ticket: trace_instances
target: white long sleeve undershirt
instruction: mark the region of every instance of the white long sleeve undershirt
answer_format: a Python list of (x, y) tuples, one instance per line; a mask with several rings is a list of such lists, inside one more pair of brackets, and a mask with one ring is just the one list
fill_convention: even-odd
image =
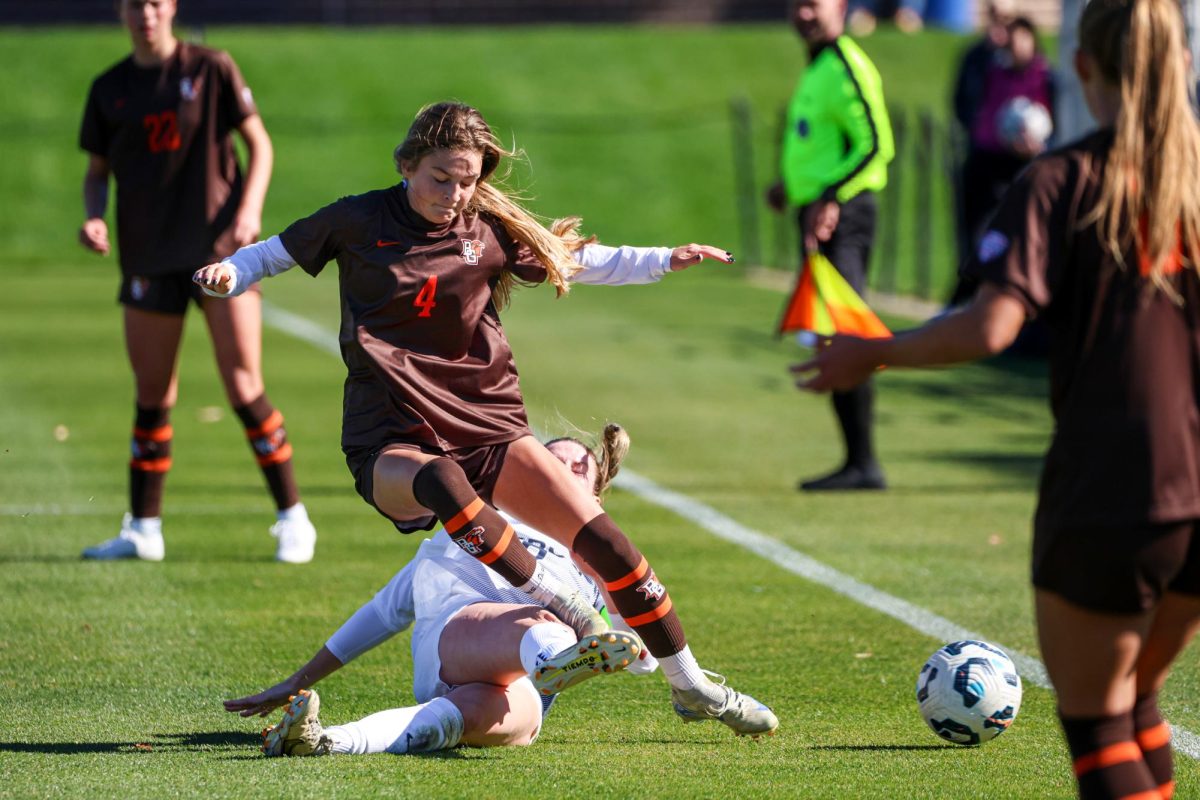
[[(672, 249), (665, 247), (613, 247), (597, 244), (588, 244), (574, 254), (575, 260), (584, 267), (571, 277), (571, 283), (590, 285), (616, 285), (655, 283), (669, 272)], [(230, 292), (223, 295), (205, 288), (206, 293), (213, 296), (237, 296), (265, 277), (272, 277), (292, 269), (297, 265), (277, 235), (264, 241), (243, 247), (223, 262), (231, 265), (235, 271)]]

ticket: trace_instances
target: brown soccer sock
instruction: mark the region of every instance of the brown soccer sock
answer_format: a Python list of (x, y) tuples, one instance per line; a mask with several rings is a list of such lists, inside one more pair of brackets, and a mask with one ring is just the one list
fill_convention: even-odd
[(1158, 692), (1152, 692), (1137, 699), (1133, 711), (1134, 726), (1136, 739), (1146, 764), (1157, 784), (1163, 800), (1170, 800), (1174, 794), (1173, 759), (1170, 728), (1162, 717), (1157, 704)]
[(533, 579), (537, 562), (515, 535), (512, 528), (497, 511), (480, 499), (459, 465), (449, 458), (441, 457), (428, 462), (417, 473), (413, 481), (413, 495), (420, 504), (434, 512), (442, 522), (449, 536), (459, 547), (495, 571), (515, 587), (522, 588)]
[(130, 483), (130, 514), (136, 518), (160, 517), (165, 477), (171, 466), (171, 445), (173, 434), (169, 421), (170, 408), (146, 408), (136, 405), (136, 413), (131, 442), (131, 458), (129, 467)]
[(279, 511), (290, 508), (299, 502), (299, 494), (295, 479), (292, 458), (292, 447), (288, 441), (283, 416), (270, 402), (265, 394), (248, 404), (233, 408), (245, 429), (246, 434)]
[(1156, 800), (1161, 797), (1158, 786), (1142, 756), (1142, 752), (1134, 738), (1133, 715), (1129, 713), (1110, 717), (1088, 718), (1070, 718), (1059, 715), (1073, 761), (1074, 770), (1078, 783), (1080, 800), (1110, 800), (1115, 797), (1130, 800)]
[(664, 586), (660, 583), (646, 560), (629, 539), (615, 524), (608, 515), (603, 513), (584, 525), (576, 535), (573, 548), (601, 577), (619, 613), (639, 635), (651, 653), (659, 658), (676, 654), (686, 646), (686, 639), (682, 626)]

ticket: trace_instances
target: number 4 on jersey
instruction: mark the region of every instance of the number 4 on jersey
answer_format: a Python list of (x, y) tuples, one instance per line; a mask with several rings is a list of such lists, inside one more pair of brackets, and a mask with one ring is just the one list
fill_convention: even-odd
[(413, 306), (422, 309), (418, 316), (424, 318), (431, 317), (431, 311), (436, 305), (434, 300), (437, 286), (437, 276), (433, 275), (428, 277), (427, 281), (414, 299)]

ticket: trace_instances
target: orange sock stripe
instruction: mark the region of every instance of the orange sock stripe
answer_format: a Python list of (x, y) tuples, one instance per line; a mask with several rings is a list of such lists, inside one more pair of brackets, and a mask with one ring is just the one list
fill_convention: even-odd
[(642, 578), (649, 570), (649, 566), (647, 560), (643, 557), (641, 561), (635, 569), (623, 577), (615, 581), (606, 583), (605, 588), (611, 593), (629, 587)]
[(652, 610), (643, 614), (624, 619), (632, 627), (636, 627), (652, 623), (666, 616), (672, 609), (672, 604), (668, 595), (659, 606)]
[(1074, 774), (1078, 777), (1098, 769), (1102, 769), (1126, 762), (1143, 760), (1141, 750), (1134, 741), (1126, 741), (1110, 745), (1078, 758), (1074, 762)]
[(1171, 734), (1169, 726), (1163, 722), (1150, 728), (1137, 732), (1136, 737), (1137, 743), (1142, 751), (1149, 751), (1157, 749), (1167, 745), (1170, 743)]
[(170, 424), (151, 429), (140, 428), (135, 426), (133, 429), (133, 438), (159, 442), (169, 441), (173, 436), (173, 430)]
[(260, 466), (265, 467), (275, 465), (286, 461), (292, 458), (293, 452), (290, 443), (286, 443), (272, 453), (256, 456), (257, 461)]
[(514, 530), (511, 526), (506, 524), (505, 529), (499, 542), (488, 552), (477, 559), (484, 564), (490, 564), (502, 557), (504, 553), (508, 548), (514, 536)]
[(464, 527), (474, 520), (474, 519), (484, 507), (484, 503), (480, 498), (476, 497), (475, 499), (443, 525), (447, 532), (452, 536)]
[(1159, 790), (1162, 800), (1172, 800), (1176, 784), (1173, 780), (1159, 785)]
[(272, 433), (282, 426), (284, 421), (282, 413), (276, 408), (259, 426), (245, 429), (247, 437), (253, 439), (264, 437)]
[(166, 472), (170, 469), (172, 462), (170, 457), (154, 459), (131, 459), (130, 464), (131, 468), (141, 471), (147, 472), (160, 473)]

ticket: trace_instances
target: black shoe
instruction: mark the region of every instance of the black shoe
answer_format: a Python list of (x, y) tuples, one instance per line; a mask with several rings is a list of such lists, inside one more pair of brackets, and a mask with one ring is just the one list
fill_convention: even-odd
[(886, 489), (886, 481), (882, 471), (878, 465), (866, 468), (862, 468), (855, 466), (847, 466), (823, 477), (802, 482), (798, 485), (798, 489), (804, 491), (872, 490), (881, 490)]

